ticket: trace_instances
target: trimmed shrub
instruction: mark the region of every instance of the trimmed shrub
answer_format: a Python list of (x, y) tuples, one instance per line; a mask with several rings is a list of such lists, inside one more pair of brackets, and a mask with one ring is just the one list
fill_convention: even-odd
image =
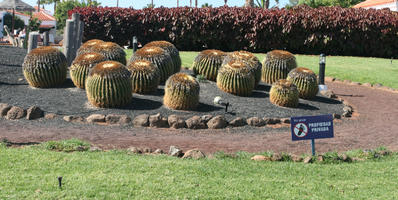
[(272, 9), (229, 7), (207, 8), (191, 8), (187, 7), (144, 9), (138, 10), (126, 8), (93, 7), (85, 8), (76, 8), (68, 13), (77, 12), (81, 14), (81, 18), (85, 23), (84, 35), (86, 39), (99, 39), (116, 42), (120, 45), (127, 45), (133, 36), (137, 36), (142, 44), (155, 40), (166, 40), (174, 44), (179, 50), (188, 51), (200, 51), (204, 49), (219, 49), (225, 51), (245, 50), (253, 52), (267, 52), (274, 49), (287, 49), (293, 53), (312, 54), (324, 53), (330, 55), (363, 56), (384, 57), (389, 58), (398, 56), (398, 13), (384, 9), (366, 9), (330, 7), (311, 8), (307, 6), (299, 6), (291, 9)]

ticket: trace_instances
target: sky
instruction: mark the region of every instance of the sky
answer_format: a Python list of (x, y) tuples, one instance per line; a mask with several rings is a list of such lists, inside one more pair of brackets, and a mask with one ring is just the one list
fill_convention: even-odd
[[(119, 0), (119, 7), (129, 7), (131, 6), (136, 9), (140, 9), (147, 5), (151, 3), (151, 0)], [(156, 7), (164, 6), (165, 7), (176, 7), (177, 5), (177, 0), (153, 0), (154, 3)], [(198, 6), (199, 8), (202, 4), (207, 3), (213, 6), (214, 7), (218, 7), (224, 5), (224, 0), (198, 0)], [(99, 0), (97, 1), (101, 3), (101, 6), (116, 7), (117, 3), (117, 0)], [(228, 6), (241, 6), (244, 4), (245, 0), (228, 0), (228, 3), (227, 1)], [(189, 6), (190, 2), (190, 0), (179, 0), (179, 6)], [(21, 0), (23, 1), (33, 6), (33, 5), (37, 5), (37, 0)], [(51, 10), (49, 11), (53, 12), (53, 5), (44, 5), (46, 10)], [(281, 7), (288, 3), (288, 0), (280, 0), (280, 3)], [(274, 6), (275, 5), (275, 1), (274, 0), (270, 0), (270, 7)], [(192, 0), (193, 7), (194, 5), (195, 0)]]

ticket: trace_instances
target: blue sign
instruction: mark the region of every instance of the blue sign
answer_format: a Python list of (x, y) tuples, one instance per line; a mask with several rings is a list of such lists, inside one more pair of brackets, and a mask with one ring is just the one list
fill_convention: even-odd
[(325, 138), (333, 138), (334, 136), (333, 125), (333, 116), (331, 115), (322, 115), (320, 116), (312, 116), (292, 117), (291, 120), (291, 124), (292, 140), (294, 141), (301, 140), (305, 140)]

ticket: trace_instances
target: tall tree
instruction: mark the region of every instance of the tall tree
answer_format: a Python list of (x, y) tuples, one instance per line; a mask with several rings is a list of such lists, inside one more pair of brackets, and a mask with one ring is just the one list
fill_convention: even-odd
[(58, 3), (62, 1), (60, 0), (40, 0), (41, 5), (42, 4), (46, 4), (46, 5), (50, 4), (54, 4), (54, 14), (55, 14), (57, 6)]

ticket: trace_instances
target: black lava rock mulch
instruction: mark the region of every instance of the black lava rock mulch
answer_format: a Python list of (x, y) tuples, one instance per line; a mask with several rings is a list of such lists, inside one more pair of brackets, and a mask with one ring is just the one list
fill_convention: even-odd
[[(23, 76), (21, 65), (23, 61), (26, 51), (18, 48), (6, 47), (0, 47), (0, 102), (23, 107), (25, 109), (33, 105), (39, 106), (43, 111), (64, 115), (74, 115), (87, 116), (94, 113), (109, 114), (109, 113), (126, 114), (132, 117), (142, 114), (152, 114), (161, 113), (165, 116), (173, 114), (181, 115), (187, 118), (194, 115), (224, 115), (228, 120), (237, 117), (276, 117), (280, 118), (296, 116), (301, 116), (338, 113), (342, 114), (344, 107), (341, 102), (319, 96), (311, 101), (300, 99), (300, 103), (298, 108), (284, 108), (276, 106), (270, 103), (269, 98), (269, 92), (270, 86), (266, 85), (260, 85), (253, 93), (251, 97), (239, 97), (220, 91), (214, 82), (206, 81), (200, 83), (201, 90), (200, 95), (200, 105), (196, 111), (173, 111), (166, 108), (162, 105), (164, 91), (161, 85), (155, 94), (147, 95), (140, 95), (134, 94), (131, 104), (125, 108), (117, 109), (101, 109), (92, 107), (87, 100), (85, 91), (74, 87), (71, 80), (67, 79), (63, 86), (58, 88), (42, 89), (33, 88), (29, 86)], [(224, 112), (224, 107), (212, 103), (215, 96), (221, 96), (231, 104), (228, 114)]]

